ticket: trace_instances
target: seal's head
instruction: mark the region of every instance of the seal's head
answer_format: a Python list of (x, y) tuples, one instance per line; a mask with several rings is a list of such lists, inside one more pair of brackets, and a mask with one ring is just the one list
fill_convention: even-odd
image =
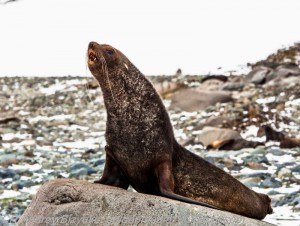
[(98, 79), (97, 77), (102, 75), (107, 72), (115, 70), (115, 69), (120, 67), (120, 65), (124, 66), (124, 57), (122, 53), (116, 49), (111, 46), (104, 44), (101, 45), (95, 42), (91, 42), (89, 43), (88, 52), (88, 66), (93, 75)]
[[(99, 44), (95, 42), (90, 42), (88, 48), (87, 54), (88, 60), (87, 59), (88, 66), (91, 72), (100, 85), (102, 91), (104, 96), (105, 104), (112, 100), (114, 102), (113, 106), (116, 106), (117, 103), (121, 103), (125, 105), (127, 100), (129, 100), (133, 97), (139, 97), (133, 93), (139, 93), (140, 97), (145, 89), (145, 83), (146, 78), (139, 71), (128, 59), (122, 52), (113, 47), (109, 45), (103, 44)], [(111, 106), (110, 104), (106, 104), (107, 108)]]

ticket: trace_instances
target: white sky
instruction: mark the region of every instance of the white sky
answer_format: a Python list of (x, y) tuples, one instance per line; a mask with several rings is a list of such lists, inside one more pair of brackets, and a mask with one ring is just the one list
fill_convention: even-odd
[(290, 45), (300, 40), (300, 0), (210, 0), (202, 1), (154, 0), (150, 1), (132, 0), (123, 1), (81, 0), (22, 0), (0, 6), (0, 76), (23, 75), (38, 75), (43, 76), (66, 75), (88, 75), (85, 56), (88, 43), (93, 40), (102, 43), (107, 43), (119, 49), (143, 72), (148, 75), (159, 74), (174, 74), (179, 67), (184, 73), (195, 74), (215, 72), (217, 67), (221, 66), (226, 70), (235, 69), (237, 65), (244, 64), (262, 59), (279, 48)]

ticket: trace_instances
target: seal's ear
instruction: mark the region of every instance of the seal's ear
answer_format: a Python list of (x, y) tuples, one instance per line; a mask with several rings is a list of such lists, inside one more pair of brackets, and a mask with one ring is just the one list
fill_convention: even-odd
[(128, 72), (128, 67), (126, 63), (124, 63), (124, 65)]

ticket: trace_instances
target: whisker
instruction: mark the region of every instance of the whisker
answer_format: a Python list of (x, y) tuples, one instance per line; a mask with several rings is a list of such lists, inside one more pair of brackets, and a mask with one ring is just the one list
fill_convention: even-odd
[(102, 63), (103, 69), (103, 73), (106, 75), (109, 87), (111, 94), (112, 97), (115, 104), (116, 106), (117, 104), (117, 103), (113, 94), (111, 83), (109, 78), (107, 64), (104, 57), (102, 57), (100, 58)]
[[(92, 100), (89, 94), (88, 89), (89, 91), (88, 85), (88, 81), (89, 83), (88, 78), (88, 70), (89, 72), (88, 67), (88, 63), (86, 63), (86, 72), (84, 78), (85, 76), (86, 82), (84, 86), (85, 87), (84, 92), (87, 96), (89, 101), (92, 102)], [(88, 55), (88, 51), (86, 57), (86, 62), (88, 62), (88, 57), (89, 59)]]

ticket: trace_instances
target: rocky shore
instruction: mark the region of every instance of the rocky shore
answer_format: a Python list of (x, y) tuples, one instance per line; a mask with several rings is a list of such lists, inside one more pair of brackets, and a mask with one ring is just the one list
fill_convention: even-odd
[[(242, 75), (234, 74), (229, 76), (219, 75), (181, 75), (179, 71), (175, 76), (154, 76), (149, 78), (163, 98), (170, 115), (178, 141), (189, 149), (233, 175), (246, 185), (257, 191), (267, 194), (271, 197), (274, 214), (268, 216), (265, 221), (279, 225), (299, 225), (300, 219), (300, 94), (300, 45), (295, 43), (295, 46), (272, 55), (265, 60), (249, 66), (251, 70), (249, 74)], [(0, 77), (0, 220), (14, 222), (21, 216), (40, 186), (51, 179), (62, 178), (74, 178), (82, 180), (93, 181), (101, 176), (105, 161), (104, 140), (106, 114), (100, 89), (92, 78), (80, 77), (49, 77), (45, 78), (11, 77)]]

